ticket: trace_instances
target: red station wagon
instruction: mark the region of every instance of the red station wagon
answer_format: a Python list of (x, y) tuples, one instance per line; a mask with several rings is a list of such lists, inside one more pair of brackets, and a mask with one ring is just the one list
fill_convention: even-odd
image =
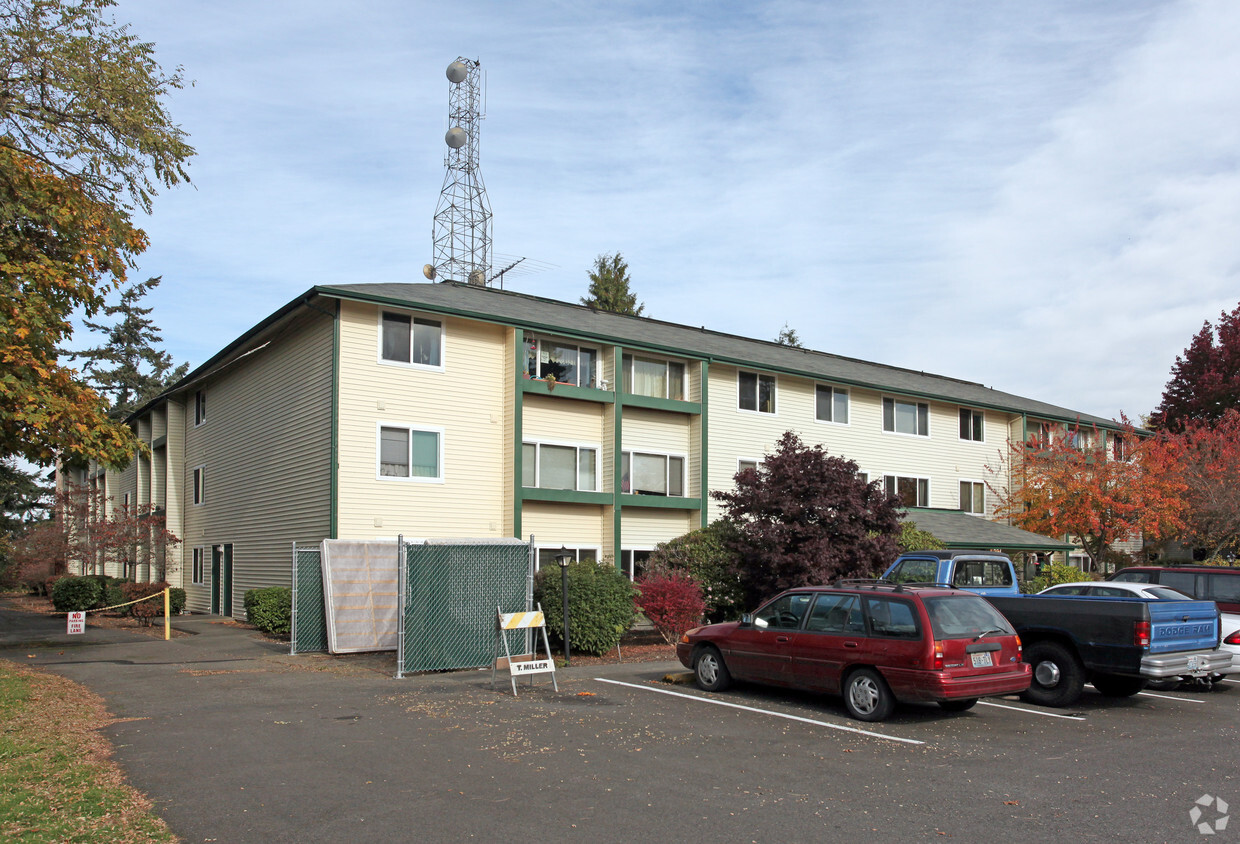
[(862, 721), (881, 721), (892, 713), (896, 702), (935, 702), (948, 711), (967, 711), (982, 697), (1024, 692), (1030, 684), (1030, 666), (1022, 661), (1020, 639), (1005, 618), (981, 596), (951, 587), (898, 585), (869, 581), (843, 581), (839, 585), (799, 588), (782, 593), (740, 621), (709, 625), (686, 632), (676, 647), (679, 660), (694, 671), (697, 684), (706, 691), (721, 691), (734, 679), (842, 695), (849, 714)]

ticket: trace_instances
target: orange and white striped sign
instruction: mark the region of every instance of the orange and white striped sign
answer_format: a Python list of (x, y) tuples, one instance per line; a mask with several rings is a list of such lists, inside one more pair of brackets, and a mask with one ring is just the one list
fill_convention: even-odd
[(499, 625), (501, 630), (508, 630), (543, 627), (545, 623), (544, 613), (535, 611), (499, 614)]

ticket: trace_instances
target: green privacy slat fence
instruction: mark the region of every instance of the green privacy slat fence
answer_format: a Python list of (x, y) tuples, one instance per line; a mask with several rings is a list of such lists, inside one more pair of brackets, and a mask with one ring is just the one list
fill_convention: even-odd
[(290, 654), (327, 651), (327, 633), (320, 549), (301, 547), (294, 544), (293, 549), (291, 638)]
[[(406, 565), (402, 578), (397, 677), (405, 673), (490, 666), (495, 653), (496, 607), (508, 612), (532, 610), (532, 545), (511, 543), (494, 544), (413, 544), (406, 546)], [(509, 648), (515, 653), (525, 653), (528, 630), (509, 631)]]

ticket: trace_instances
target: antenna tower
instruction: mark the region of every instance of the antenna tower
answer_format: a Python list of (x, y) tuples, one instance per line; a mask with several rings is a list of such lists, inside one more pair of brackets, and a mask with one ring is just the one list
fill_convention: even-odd
[(429, 279), (463, 281), (485, 287), (490, 281), (492, 215), (479, 168), (480, 122), (484, 118), (480, 79), (480, 61), (459, 57), (447, 67), (446, 73), (449, 83), (449, 129), (445, 136), (448, 152), (445, 159), (446, 175), (434, 218), (433, 237), (433, 263), (423, 268)]

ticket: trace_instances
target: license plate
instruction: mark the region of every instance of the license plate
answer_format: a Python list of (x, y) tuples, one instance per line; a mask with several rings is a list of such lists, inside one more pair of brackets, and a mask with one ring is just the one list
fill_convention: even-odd
[(991, 652), (979, 652), (971, 654), (972, 662), (972, 667), (977, 668), (994, 666), (993, 665)]
[(1187, 656), (1187, 670), (1192, 671), (1199, 670), (1199, 659), (1197, 655)]

